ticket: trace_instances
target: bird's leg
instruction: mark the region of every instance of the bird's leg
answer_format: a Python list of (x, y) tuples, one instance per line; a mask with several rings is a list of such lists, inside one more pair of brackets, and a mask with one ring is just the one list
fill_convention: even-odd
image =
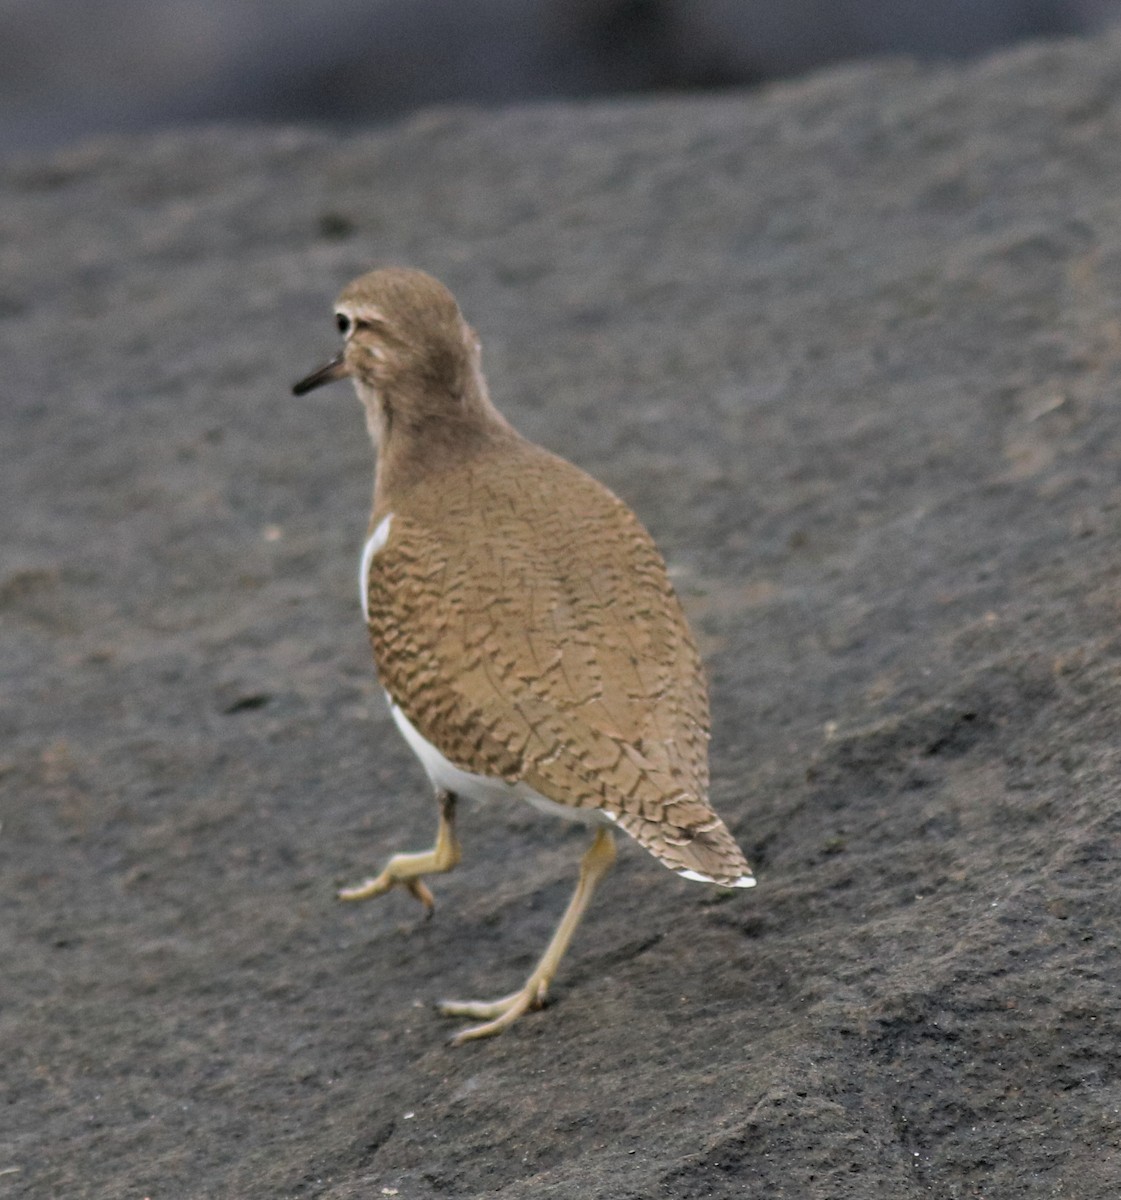
[(543, 956), (521, 989), (494, 1002), (465, 1002), (443, 1001), (438, 1006), (441, 1013), (448, 1016), (461, 1016), (483, 1020), (483, 1024), (464, 1029), (452, 1039), (453, 1045), (460, 1045), (469, 1040), (499, 1034), (526, 1012), (543, 1006), (548, 988), (599, 881), (608, 871), (615, 859), (614, 836), (608, 826), (600, 826), (591, 845), (583, 857), (577, 886), (566, 910)]
[(460, 846), (454, 830), (456, 796), (444, 789), (436, 793), (440, 811), (436, 841), (432, 850), (416, 853), (401, 853), (393, 856), (379, 875), (353, 887), (341, 889), (338, 893), (338, 899), (350, 901), (362, 900), (383, 894), (398, 884), (404, 886), (423, 904), (430, 916), (434, 908), (434, 897), (423, 880), (424, 875), (449, 871), (459, 863), (461, 856)]

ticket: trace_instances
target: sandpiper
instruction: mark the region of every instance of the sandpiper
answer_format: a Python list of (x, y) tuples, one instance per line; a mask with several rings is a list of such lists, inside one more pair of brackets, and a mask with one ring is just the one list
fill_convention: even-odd
[(481, 370), (479, 342), (446, 287), (420, 270), (389, 268), (366, 273), (343, 290), (334, 309), (343, 348), (332, 361), (294, 386), (297, 396), (348, 375), (354, 382), (377, 453), (373, 506), (358, 583), (377, 668), (393, 719), (436, 789), (439, 814), (435, 846), (422, 853), (393, 855), (379, 875), (338, 895), (360, 901), (403, 885), (431, 911), (433, 899), (423, 877), (452, 869), (461, 859), (454, 824), (457, 797), (524, 801), (553, 814), (584, 821), (594, 830), (571, 901), (542, 958), (521, 988), (494, 1002), (441, 1002), (441, 1012), (483, 1022), (460, 1031), (454, 1043), (500, 1033), (528, 1010), (539, 1008), (596, 886), (615, 858), (613, 827), (625, 830), (661, 862), (687, 879), (743, 889), (756, 883), (743, 854), (708, 800), (709, 708), (700, 657), (658, 551), (633, 512), (611, 492), (575, 466), (521, 437), (492, 404)]

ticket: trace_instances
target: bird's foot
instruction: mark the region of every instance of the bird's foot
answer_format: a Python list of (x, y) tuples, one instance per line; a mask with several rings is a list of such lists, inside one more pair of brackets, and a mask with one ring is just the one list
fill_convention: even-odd
[(393, 855), (380, 874), (356, 886), (340, 889), (336, 895), (343, 901), (359, 901), (382, 895), (397, 885), (405, 887), (425, 908), (427, 917), (431, 917), (435, 906), (434, 897), (423, 880), (423, 875), (447, 872), (456, 866), (460, 860), (460, 847), (454, 831), (454, 822), (456, 799), (452, 793), (441, 790), (438, 794), (440, 813), (436, 842), (431, 850), (417, 853), (401, 853)]
[(534, 975), (517, 991), (493, 1002), (476, 1002), (440, 1001), (437, 1006), (439, 1012), (445, 1016), (473, 1018), (484, 1023), (459, 1031), (451, 1040), (452, 1046), (459, 1046), (471, 1040), (493, 1036), (502, 1032), (526, 1012), (542, 1008), (545, 1003), (549, 980)]
[(427, 918), (432, 915), (435, 905), (434, 898), (430, 890), (420, 876), (408, 876), (394, 871), (394, 863), (407, 856), (395, 856), (379, 875), (354, 886), (340, 889), (337, 893), (338, 899), (345, 901), (360, 901), (384, 894), (397, 885), (405, 887), (425, 908)]

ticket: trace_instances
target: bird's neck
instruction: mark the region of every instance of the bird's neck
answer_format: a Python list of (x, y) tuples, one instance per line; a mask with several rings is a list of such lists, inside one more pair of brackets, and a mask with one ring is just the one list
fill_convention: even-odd
[(411, 388), (407, 380), (384, 390), (375, 406), (367, 405), (368, 419), (377, 449), (374, 497), (375, 518), (393, 511), (395, 500), (416, 486), (431, 484), (440, 474), (520, 437), (492, 404), (481, 376), (471, 379), (459, 396), (435, 396), (429, 388)]

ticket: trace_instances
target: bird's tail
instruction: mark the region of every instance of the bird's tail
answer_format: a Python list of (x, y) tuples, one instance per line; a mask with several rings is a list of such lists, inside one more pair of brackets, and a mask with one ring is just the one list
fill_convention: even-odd
[(667, 804), (659, 820), (650, 820), (638, 814), (624, 813), (609, 814), (615, 823), (633, 837), (662, 863), (685, 878), (730, 887), (752, 888), (756, 882), (744, 855), (722, 820), (707, 804), (690, 797), (683, 797)]

